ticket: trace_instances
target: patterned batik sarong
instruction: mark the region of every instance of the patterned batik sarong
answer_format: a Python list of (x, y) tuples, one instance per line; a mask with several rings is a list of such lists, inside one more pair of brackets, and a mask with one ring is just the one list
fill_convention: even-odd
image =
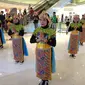
[(82, 32), (80, 32), (80, 41), (81, 43), (85, 42), (85, 23), (82, 27)]
[(36, 71), (37, 75), (36, 76), (41, 79), (44, 80), (51, 80), (52, 74), (51, 76), (52, 70), (51, 57), (51, 48), (46, 49), (42, 49), (36, 48)]
[(15, 61), (19, 61), (20, 62), (24, 61), (23, 46), (22, 43), (23, 45), (22, 41), (22, 38), (14, 38), (12, 39), (13, 51)]
[(79, 38), (79, 35), (75, 34), (77, 35), (74, 34), (71, 34), (70, 37), (69, 50), (68, 52), (71, 54), (77, 54), (78, 48), (79, 43), (78, 45)]

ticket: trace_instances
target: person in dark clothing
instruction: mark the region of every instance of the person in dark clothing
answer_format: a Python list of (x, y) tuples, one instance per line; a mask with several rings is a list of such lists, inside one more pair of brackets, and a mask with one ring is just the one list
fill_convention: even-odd
[(5, 25), (5, 16), (3, 11), (1, 11), (0, 16), (0, 20), (2, 23), (2, 31), (4, 29)]
[(67, 29), (70, 23), (69, 19), (67, 19), (66, 23)]
[(37, 12), (34, 12), (33, 20), (35, 21), (33, 21), (35, 28), (35, 29), (39, 27), (38, 26), (39, 17)]
[(34, 11), (32, 7), (30, 7), (29, 12), (30, 21), (34, 19), (33, 18)]
[(65, 24), (66, 24), (67, 27), (66, 34), (68, 34), (68, 29), (70, 24), (70, 20), (68, 19), (67, 19)]

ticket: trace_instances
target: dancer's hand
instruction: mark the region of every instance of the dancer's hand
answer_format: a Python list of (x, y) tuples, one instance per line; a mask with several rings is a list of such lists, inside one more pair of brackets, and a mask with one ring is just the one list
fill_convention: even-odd
[(19, 35), (18, 31), (17, 33), (16, 31), (15, 35)]
[(48, 40), (46, 39), (41, 40), (45, 43), (47, 43)]
[(37, 42), (40, 42), (42, 40), (40, 39), (36, 39)]

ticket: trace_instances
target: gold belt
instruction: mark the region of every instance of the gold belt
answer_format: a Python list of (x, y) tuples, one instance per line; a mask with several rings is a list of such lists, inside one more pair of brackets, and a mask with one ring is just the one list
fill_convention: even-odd
[(72, 34), (78, 35), (79, 32), (77, 31), (72, 31), (71, 35)]
[(51, 48), (51, 46), (47, 44), (43, 43), (37, 43), (37, 48), (42, 49), (46, 49)]
[(18, 39), (16, 38), (23, 38), (21, 36), (14, 34), (13, 33), (12, 38)]

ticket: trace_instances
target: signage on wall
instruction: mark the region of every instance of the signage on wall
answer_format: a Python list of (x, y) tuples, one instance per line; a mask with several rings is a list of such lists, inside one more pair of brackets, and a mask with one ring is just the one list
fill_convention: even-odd
[(69, 6), (68, 8), (64, 8), (64, 11), (73, 11), (73, 10), (72, 6), (71, 9)]

